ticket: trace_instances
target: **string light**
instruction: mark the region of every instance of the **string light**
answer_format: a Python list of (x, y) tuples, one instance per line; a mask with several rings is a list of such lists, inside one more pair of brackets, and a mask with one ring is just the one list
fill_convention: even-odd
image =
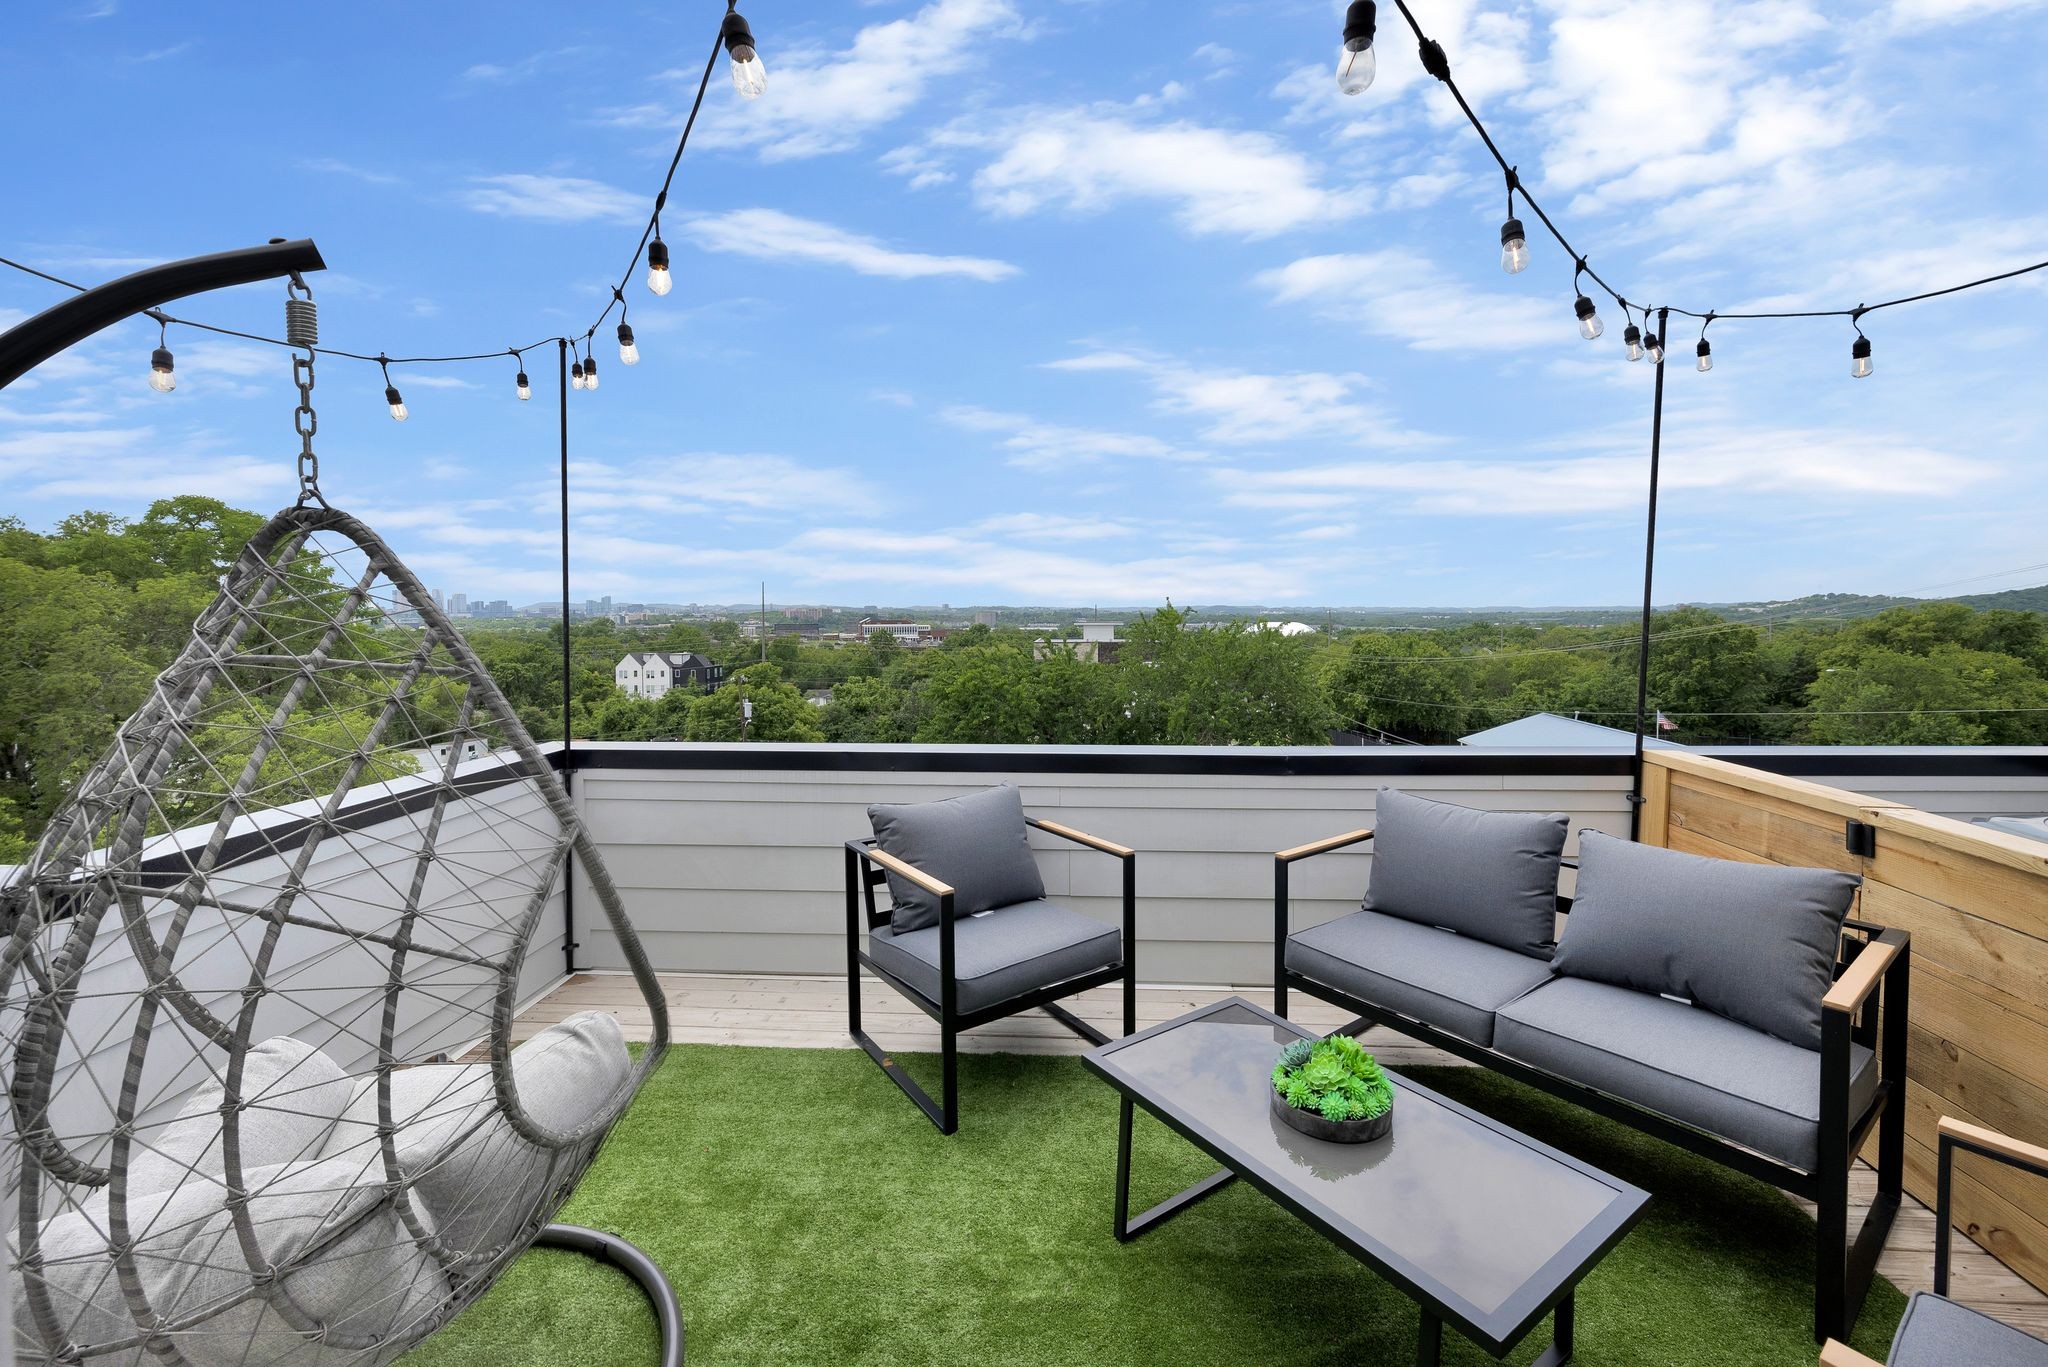
[(648, 271), (646, 281), (648, 289), (657, 296), (667, 296), (673, 287), (673, 281), (670, 270), (669, 250), (659, 235), (658, 226), (647, 250)]
[(1868, 338), (1859, 334), (1852, 346), (1852, 364), (1851, 373), (1853, 378), (1869, 378), (1873, 372), (1872, 347)]
[(157, 314), (160, 325), (160, 345), (152, 351), (149, 381), (150, 388), (159, 393), (171, 393), (176, 387), (173, 356), (167, 345), (167, 324), (163, 315)]
[(1643, 336), (1642, 331), (1635, 323), (1631, 322), (1625, 327), (1623, 337), (1627, 350), (1627, 361), (1638, 362), (1644, 357)]
[(1707, 373), (1713, 368), (1711, 345), (1705, 335), (1706, 327), (1713, 321), (1714, 315), (1710, 312), (1702, 323), (1701, 334), (1696, 346), (1696, 368), (1701, 373)]
[(1654, 333), (1650, 333), (1645, 336), (1645, 348), (1647, 356), (1652, 365), (1662, 366), (1665, 352), (1661, 337)]
[(571, 379), (571, 388), (580, 391), (586, 388), (583, 367), (580, 358), (572, 362), (570, 371)]
[[(1518, 274), (1525, 270), (1529, 262), (1529, 257), (1523, 225), (1519, 219), (1511, 216), (1503, 224), (1501, 231), (1501, 262), (1503, 270), (1510, 274)], [(1512, 195), (1510, 205), (1512, 211)]]
[(584, 382), (584, 389), (594, 391), (600, 386), (594, 354), (590, 351), (587, 337), (585, 343)]
[(523, 355), (516, 350), (507, 353), (514, 356), (519, 366), (515, 381), (515, 389), (516, 397), (521, 401), (530, 401), (532, 394), (529, 378), (523, 367)]
[(1376, 61), (1373, 44), (1376, 22), (1376, 0), (1353, 0), (1347, 10), (1342, 43), (1337, 62), (1336, 79), (1339, 90), (1346, 95), (1359, 95), (1370, 87), (1376, 74)]
[(1582, 338), (1588, 341), (1595, 341), (1604, 334), (1604, 325), (1591, 298), (1579, 289), (1579, 279), (1587, 271), (1587, 264), (1584, 258), (1579, 258), (1575, 265), (1573, 285), (1577, 292), (1574, 304), (1574, 311), (1578, 321), (1578, 329)]
[(633, 331), (627, 320), (627, 307), (622, 290), (614, 288), (614, 297), (620, 308), (620, 322), (617, 328), (617, 338), (621, 363), (629, 366), (637, 364), (640, 358)]
[(409, 418), (409, 411), (398, 389), (391, 383), (388, 368), (388, 358), (380, 356), (378, 360), (385, 382), (384, 396), (393, 420), (403, 422)]
[(728, 0), (729, 8), (722, 25), (722, 40), (730, 58), (733, 84), (740, 95), (749, 100), (759, 98), (766, 90), (765, 69), (757, 53), (750, 27), (734, 6), (734, 0)]

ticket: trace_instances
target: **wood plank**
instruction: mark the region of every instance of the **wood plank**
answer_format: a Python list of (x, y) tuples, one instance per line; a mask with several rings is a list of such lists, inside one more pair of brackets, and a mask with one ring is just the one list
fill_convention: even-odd
[(1933, 963), (1967, 979), (1990, 985), (2014, 1000), (2025, 1013), (2048, 1019), (2048, 943), (2012, 926), (1949, 906), (1879, 881), (1867, 880), (1862, 892), (1862, 917), (1885, 927), (1903, 929), (1911, 935), (1914, 962)]
[(1653, 750), (1645, 752), (1645, 762), (1697, 780), (1728, 787), (1751, 795), (1760, 803), (1788, 813), (1815, 810), (1844, 818), (1869, 819), (1861, 814), (1875, 808), (1907, 808), (1909, 804), (1892, 802), (1804, 780), (1771, 774), (1711, 757), (1680, 751)]
[(1667, 767), (1645, 764), (1643, 772), (1643, 802), (1637, 838), (1643, 843), (1664, 846), (1668, 841), (1672, 771)]

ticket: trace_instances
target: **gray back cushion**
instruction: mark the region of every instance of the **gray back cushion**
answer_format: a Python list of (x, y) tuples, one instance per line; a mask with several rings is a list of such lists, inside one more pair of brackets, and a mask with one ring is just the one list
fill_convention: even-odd
[[(1020, 789), (1007, 784), (982, 792), (927, 803), (871, 806), (868, 811), (878, 847), (955, 889), (955, 914), (962, 917), (995, 907), (1040, 899), (1046, 891), (1029, 847)], [(887, 878), (895, 904), (891, 919), (894, 930), (901, 934), (938, 923), (938, 899), (892, 872)]]
[(1560, 862), (1569, 819), (1561, 813), (1486, 812), (1419, 798), (1384, 787), (1377, 796), (1370, 882), (1363, 909), (1445, 928), (1473, 938), (1532, 955), (1546, 955), (1555, 936), (1556, 899)]
[(1591, 831), (1583, 833), (1574, 906), (1552, 963), (1559, 973), (1688, 999), (1694, 1004), (1792, 1043), (1818, 1050), (1821, 1042), (1821, 1000), (1832, 981), (1842, 923), (1861, 878), (1839, 871), (1719, 860), (1635, 843)]

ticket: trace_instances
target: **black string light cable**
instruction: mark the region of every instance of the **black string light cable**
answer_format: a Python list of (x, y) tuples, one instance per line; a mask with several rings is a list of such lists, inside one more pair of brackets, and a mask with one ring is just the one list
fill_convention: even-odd
[[(735, 87), (744, 98), (757, 98), (765, 89), (765, 72), (748, 23), (737, 11), (737, 0), (728, 1), (689, 112), (647, 222), (625, 271), (600, 314), (582, 335), (552, 334), (521, 346), (458, 354), (392, 356), (382, 351), (374, 354), (327, 346), (310, 347), (284, 339), (151, 310), (146, 315), (160, 324), (160, 345), (152, 354), (150, 384), (165, 394), (175, 388), (166, 329), (174, 325), (253, 342), (380, 366), (387, 403), (395, 420), (403, 421), (410, 415), (391, 380), (390, 366), (498, 361), (510, 354), (520, 366), (515, 386), (518, 399), (530, 399), (531, 387), (523, 368), (523, 352), (551, 345), (584, 343), (587, 361), (572, 371), (572, 388), (597, 389), (596, 360), (588, 352), (588, 343), (615, 308), (619, 308), (622, 360), (631, 365), (639, 359), (630, 328), (625, 327), (623, 288), (647, 256), (649, 290), (660, 297), (672, 288), (668, 249), (659, 236), (659, 220), (701, 109), (720, 53), (729, 55)], [(90, 287), (0, 255), (0, 265), (82, 294)]]
[[(1426, 35), (1406, 0), (1393, 1), (1415, 38), (1422, 67), (1445, 87), (1507, 180), (1509, 215), (1502, 229), (1502, 265), (1508, 273), (1520, 273), (1529, 262), (1525, 233), (1516, 209), (1516, 196), (1575, 264), (1575, 283), (1581, 273), (1627, 313), (1632, 308), (1644, 314), (1642, 328), (1630, 322), (1623, 332), (1631, 360), (1639, 359), (1638, 344), (1653, 363), (1661, 363), (1668, 339), (1647, 330), (1652, 306), (1631, 304), (1591, 266), (1527, 188), (1450, 73), (1449, 59), (1440, 43)], [(1696, 350), (1700, 371), (1711, 370), (1711, 350), (1703, 333), (1706, 325), (1717, 319), (1764, 320), (1847, 318), (1857, 330), (1852, 347), (1852, 376), (1863, 379), (1872, 373), (1870, 340), (1862, 333), (1861, 320), (1867, 314), (1989, 286), (2048, 269), (2048, 259), (1965, 281), (1849, 308), (1735, 311), (1690, 309), (1672, 305), (1655, 306), (1656, 311), (1701, 320), (1702, 334)], [(1345, 94), (1358, 94), (1370, 85), (1373, 68), (1369, 55), (1376, 21), (1375, 0), (1355, 0), (1348, 9), (1338, 63), (1338, 85)], [(1363, 81), (1357, 79), (1361, 50), (1365, 55)], [(1588, 296), (1580, 292), (1574, 306), (1592, 304)], [(1580, 311), (1582, 333), (1588, 313)]]

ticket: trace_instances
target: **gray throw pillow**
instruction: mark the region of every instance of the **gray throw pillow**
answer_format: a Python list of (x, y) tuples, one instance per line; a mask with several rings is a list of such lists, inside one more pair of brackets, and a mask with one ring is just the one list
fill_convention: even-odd
[(1744, 863), (1688, 854), (1586, 831), (1582, 836), (1575, 902), (1552, 964), (1559, 973), (1689, 999), (1693, 1004), (1805, 1048), (1820, 1048), (1822, 1000), (1832, 981), (1842, 923), (1861, 878), (1833, 870)]
[(1366, 910), (1445, 928), (1482, 941), (1536, 956), (1546, 956), (1555, 937), (1557, 885), (1568, 820), (1563, 813), (1487, 812), (1420, 798), (1384, 787), (1377, 794), (1369, 887), (1363, 905)]
[[(982, 792), (927, 803), (871, 806), (868, 810), (878, 847), (955, 889), (955, 916), (965, 916), (995, 907), (1043, 898), (1045, 888), (1029, 848), (1020, 789), (1007, 784)], [(891, 927), (900, 934), (938, 923), (938, 899), (892, 872), (887, 877), (894, 902)]]

